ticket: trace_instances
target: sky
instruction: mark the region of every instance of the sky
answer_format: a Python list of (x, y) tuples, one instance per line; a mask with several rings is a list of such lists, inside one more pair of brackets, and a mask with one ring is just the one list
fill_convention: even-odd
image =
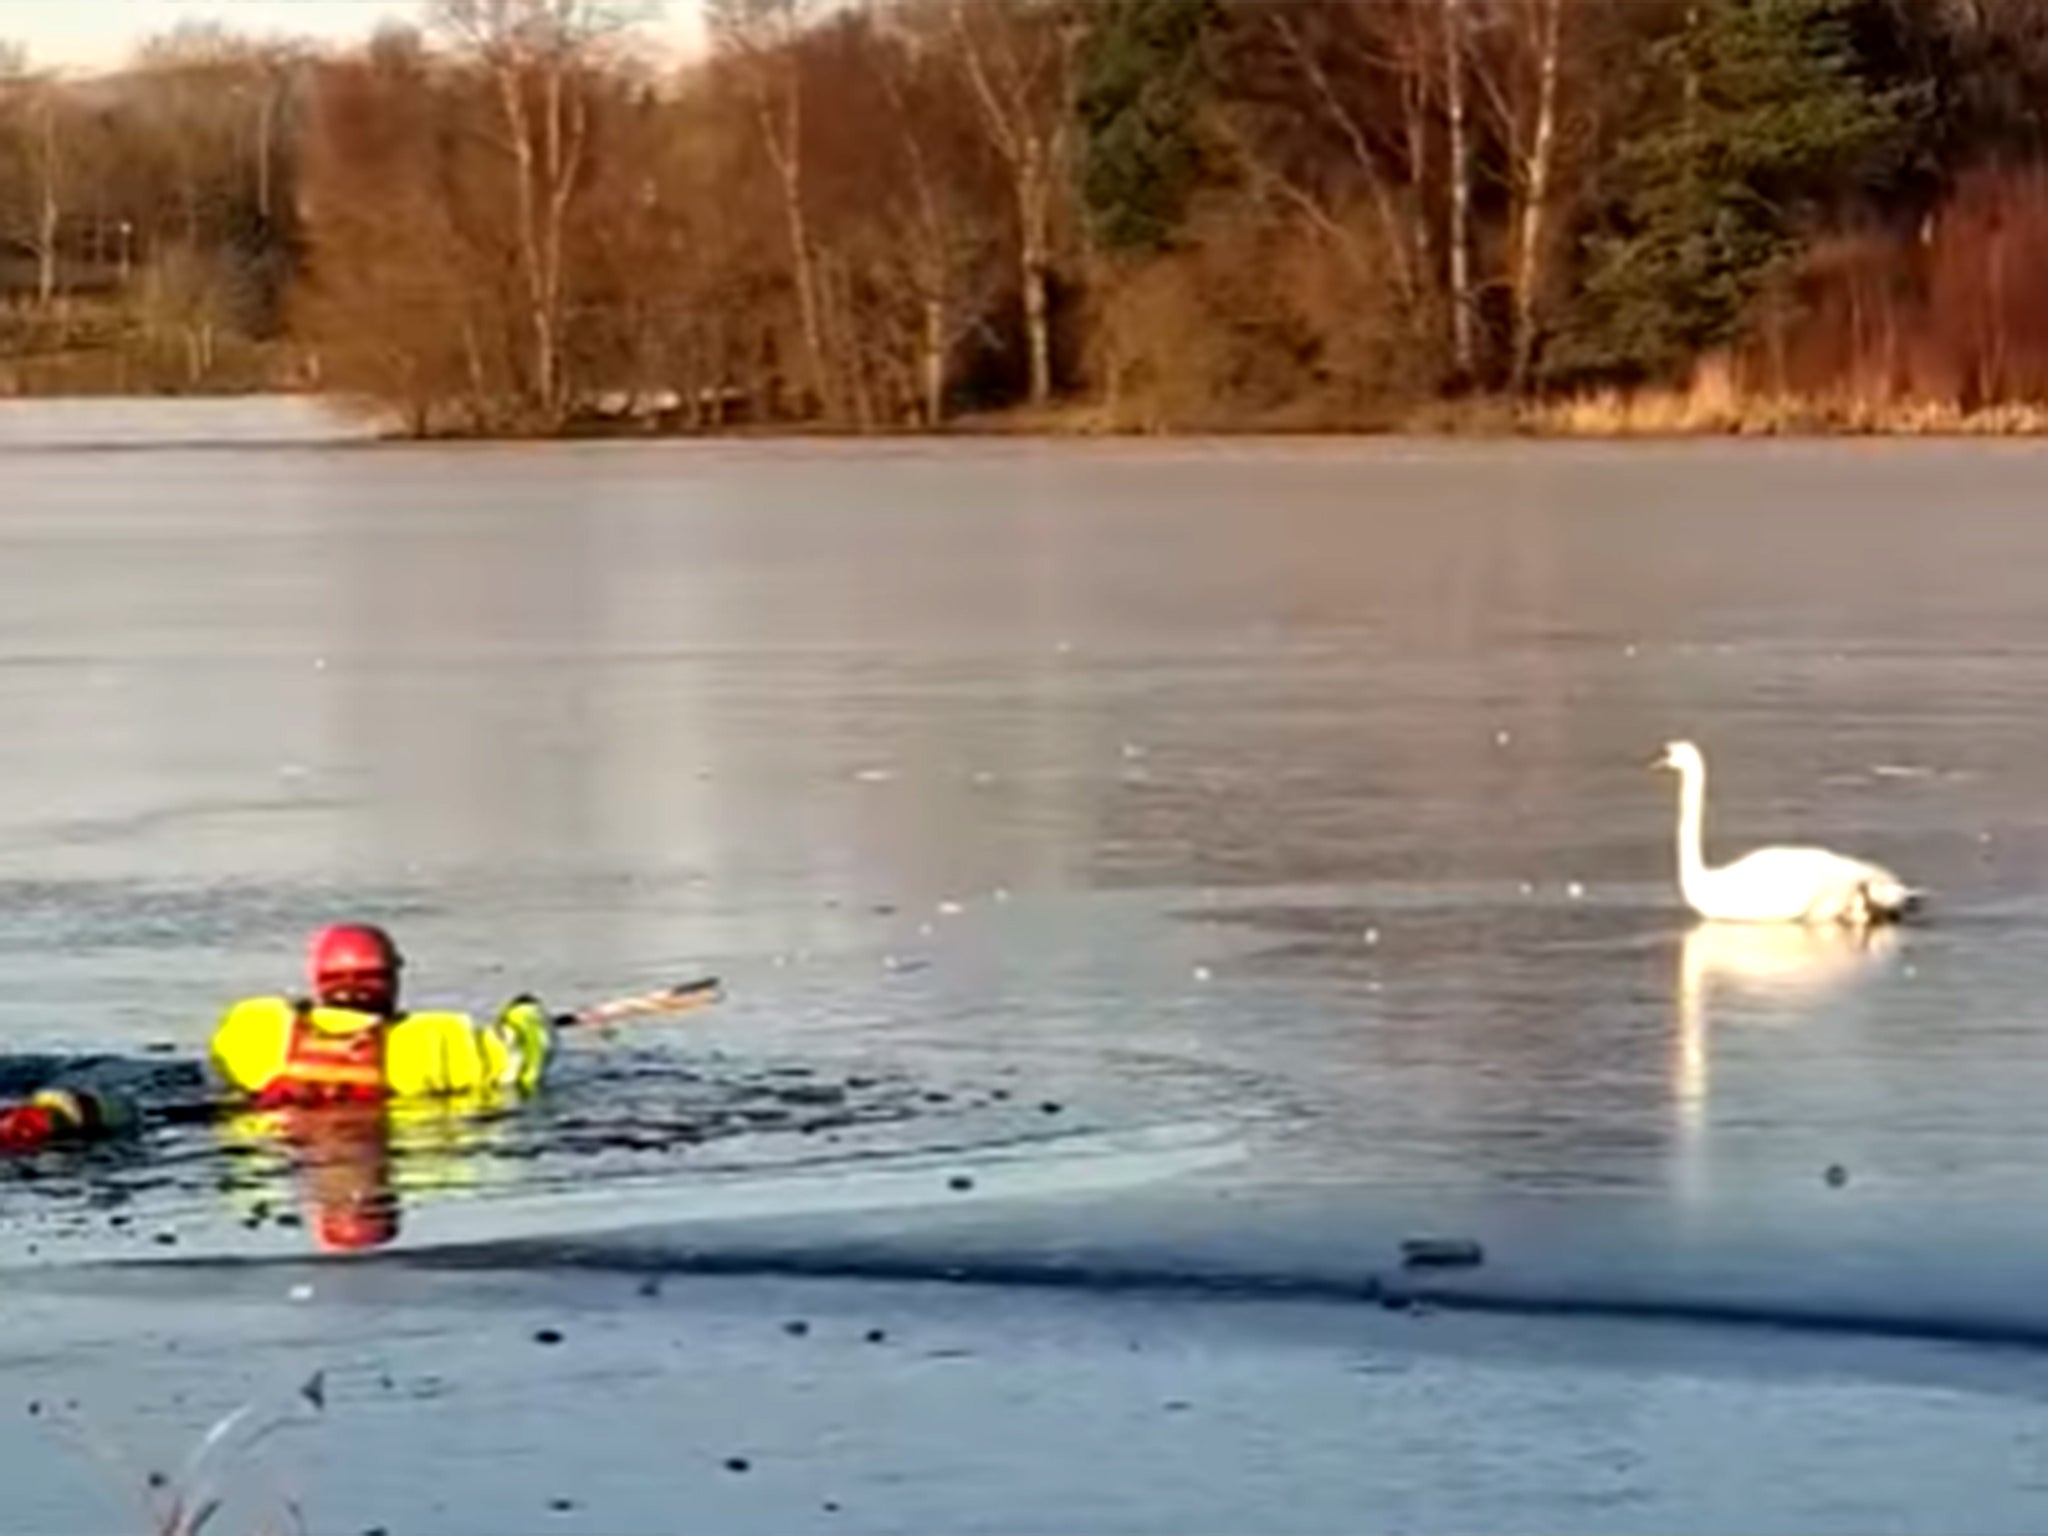
[[(426, 10), (422, 0), (0, 0), (0, 39), (26, 45), (31, 65), (91, 70), (120, 64), (137, 42), (189, 20), (218, 21), (246, 34), (302, 37), (343, 42), (364, 39), (385, 21), (417, 22)], [(688, 41), (697, 0), (666, 0), (665, 17), (648, 31), (669, 41)]]

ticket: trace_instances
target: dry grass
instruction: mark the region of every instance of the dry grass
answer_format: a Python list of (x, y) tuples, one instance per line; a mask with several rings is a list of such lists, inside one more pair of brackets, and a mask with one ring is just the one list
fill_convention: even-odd
[(1598, 437), (1667, 436), (1897, 435), (1902, 436), (2024, 436), (2048, 434), (2048, 402), (2011, 402), (1972, 410), (1947, 400), (1873, 397), (1850, 394), (1787, 394), (1746, 392), (1720, 382), (1683, 390), (1600, 391), (1522, 407), (1516, 419), (1521, 430), (1544, 435)]
[[(1021, 407), (962, 415), (949, 422), (941, 435), (1066, 438), (1216, 436), (1301, 436), (1402, 435), (1475, 437), (1932, 436), (2018, 437), (2048, 434), (2048, 401), (2012, 403), (1967, 410), (1954, 402), (1930, 399), (1877, 400), (1866, 396), (1744, 393), (1723, 395), (1667, 389), (1628, 391), (1605, 390), (1552, 401), (1520, 402), (1501, 395), (1477, 395), (1350, 415), (1321, 401), (1307, 400), (1230, 417), (1178, 421), (1133, 409), (1133, 401), (1081, 397), (1040, 409)], [(780, 425), (725, 435), (780, 437), (842, 435)], [(910, 431), (881, 435), (924, 436), (922, 428)]]
[[(150, 1536), (201, 1536), (220, 1530), (217, 1521), (233, 1497), (252, 1497), (262, 1479), (253, 1454), (258, 1447), (278, 1433), (304, 1425), (325, 1410), (324, 1373), (317, 1372), (294, 1390), (255, 1397), (218, 1419), (196, 1443), (175, 1477), (155, 1470), (139, 1475), (134, 1461), (112, 1439), (75, 1410), (52, 1419), (52, 1425), (125, 1486), (138, 1493)], [(272, 1493), (269, 1512), (251, 1536), (305, 1536), (306, 1526), (297, 1501), (278, 1489)]]

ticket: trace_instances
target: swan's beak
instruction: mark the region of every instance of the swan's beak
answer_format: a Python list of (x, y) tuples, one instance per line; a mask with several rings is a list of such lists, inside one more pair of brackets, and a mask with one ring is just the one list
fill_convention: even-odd
[(1645, 766), (1653, 770), (1662, 770), (1674, 767), (1673, 760), (1668, 750), (1660, 753), (1646, 762)]

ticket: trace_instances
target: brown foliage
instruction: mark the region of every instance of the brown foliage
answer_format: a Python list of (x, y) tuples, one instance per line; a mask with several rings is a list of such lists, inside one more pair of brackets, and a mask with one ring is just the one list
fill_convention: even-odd
[(1792, 280), (1767, 297), (1741, 360), (1741, 382), (1752, 391), (1869, 401), (1952, 401), (1965, 412), (2048, 398), (2048, 171), (1984, 169), (1964, 176), (1951, 196), (1914, 231), (1838, 237), (1816, 244)]
[(504, 191), (502, 169), (479, 142), (476, 126), (486, 109), (481, 83), (438, 64), (410, 36), (386, 36), (365, 58), (332, 64), (320, 71), (304, 147), (305, 208), (310, 236), (306, 278), (298, 295), (295, 330), (314, 351), (325, 387), (393, 406), (415, 431), (496, 427), (516, 393), (507, 316), (511, 256), (506, 233), (494, 215)]
[(234, 387), (264, 375), (247, 360), (278, 332), (278, 307), (295, 232), (293, 205), (295, 106), (303, 65), (291, 48), (251, 43), (212, 27), (185, 27), (145, 44), (132, 68), (97, 77), (11, 72), (0, 80), (0, 305), (34, 308), (35, 324), (6, 327), (0, 352), (22, 358), (16, 377), (94, 389)]
[(2048, 173), (2032, 168), (2017, 174), (1982, 173), (1967, 179), (1935, 220), (1926, 247), (1925, 352), (1930, 366), (1926, 392), (1957, 398), (1968, 408), (2011, 401), (2048, 399)]
[(453, 57), (429, 51), (411, 35), (393, 34), (362, 58), (332, 64), (319, 77), (305, 149), (304, 196), (310, 238), (298, 328), (318, 353), (328, 386), (395, 404), (415, 431), (560, 427), (581, 390), (627, 380), (645, 355), (617, 284), (625, 263), (659, 256), (648, 240), (649, 177), (634, 174), (645, 126), (620, 77), (574, 58), (531, 61), (523, 54)]
[(1437, 359), (1426, 338), (1440, 332), (1431, 317), (1400, 304), (1383, 278), (1385, 231), (1371, 210), (1341, 207), (1331, 216), (1342, 238), (1279, 207), (1258, 220), (1227, 204), (1198, 219), (1194, 233), (1180, 250), (1152, 260), (1106, 271), (1099, 277), (1092, 366), (1109, 426), (1132, 431), (1181, 431), (1241, 426), (1304, 429), (1385, 425), (1429, 384)]

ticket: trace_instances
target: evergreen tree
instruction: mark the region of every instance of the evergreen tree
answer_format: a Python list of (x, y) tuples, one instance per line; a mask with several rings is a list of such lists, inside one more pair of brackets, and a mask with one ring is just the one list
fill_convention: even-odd
[(1904, 145), (1916, 94), (1872, 86), (1849, 26), (1855, 0), (1695, 0), (1684, 28), (1652, 45), (1650, 73), (1659, 113), (1616, 157), (1608, 217), (1588, 242), (1585, 283), (1544, 369), (1552, 380), (1602, 377), (1632, 382), (1675, 375), (1693, 358), (1735, 337), (1752, 295), (1797, 245), (1804, 216), (1869, 185)]
[(1076, 104), (1083, 135), (1077, 170), (1080, 198), (1097, 244), (1118, 251), (1160, 250), (1172, 244), (1204, 170), (1199, 122), (1210, 82), (1204, 43), (1221, 18), (1218, 0), (1102, 0), (1090, 10), (1090, 29), (1081, 49)]

